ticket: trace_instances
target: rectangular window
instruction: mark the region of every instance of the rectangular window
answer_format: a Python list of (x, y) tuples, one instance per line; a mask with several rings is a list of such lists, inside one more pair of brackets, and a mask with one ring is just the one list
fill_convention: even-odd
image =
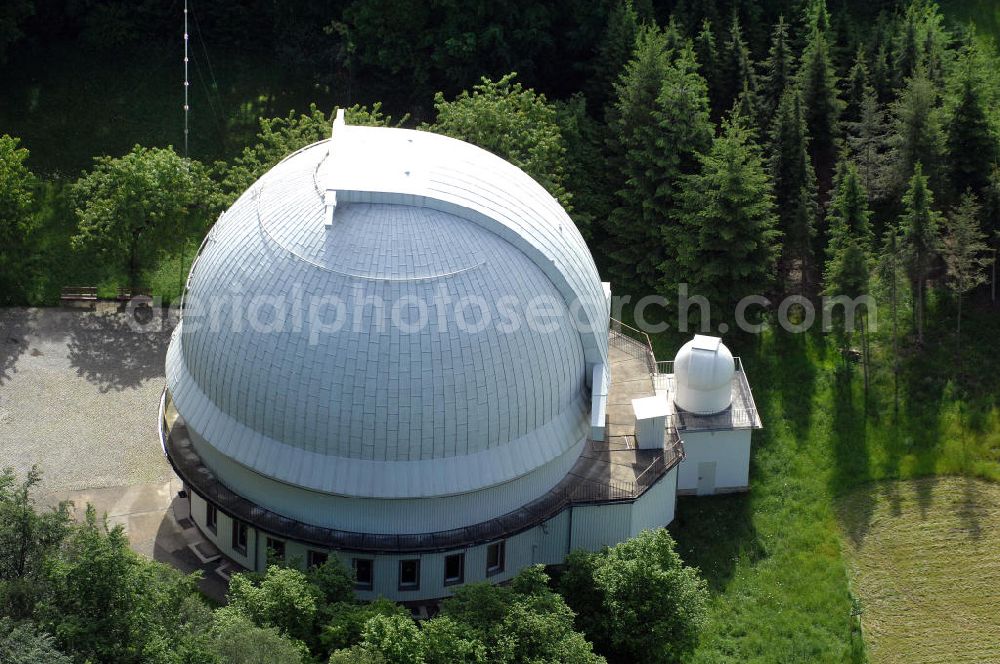
[(352, 563), (356, 589), (365, 590), (370, 590), (373, 586), (373, 560), (362, 558), (353, 558)]
[(307, 567), (312, 568), (321, 566), (327, 562), (328, 558), (328, 554), (324, 552), (312, 550), (307, 551)]
[(248, 528), (246, 524), (234, 519), (232, 523), (232, 546), (233, 550), (243, 555), (247, 554)]
[(276, 561), (284, 561), (285, 557), (285, 541), (278, 539), (268, 537), (266, 541), (267, 547), (267, 553), (268, 559), (272, 559)]
[(206, 526), (211, 532), (217, 534), (217, 509), (212, 503), (206, 503), (206, 516), (205, 520)]
[(488, 545), (487, 549), (486, 564), (486, 570), (487, 576), (495, 575), (504, 571), (505, 563), (505, 541), (501, 541)]
[(405, 560), (401, 560), (399, 564), (399, 590), (415, 590), (419, 588), (420, 568), (420, 563), (419, 559), (409, 559)]
[(445, 569), (444, 573), (445, 581), (445, 585), (450, 585), (462, 583), (464, 578), (464, 552), (446, 556), (444, 563)]

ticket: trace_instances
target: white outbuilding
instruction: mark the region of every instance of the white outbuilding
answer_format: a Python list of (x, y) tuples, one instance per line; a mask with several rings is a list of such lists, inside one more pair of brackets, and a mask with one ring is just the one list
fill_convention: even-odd
[[(182, 314), (168, 351), (159, 430), (164, 450), (185, 485), (195, 525), (232, 565), (260, 571), (275, 554), (311, 566), (338, 555), (354, 572), (360, 598), (384, 596), (418, 605), (442, 598), (463, 582), (507, 580), (530, 563), (558, 564), (575, 548), (598, 549), (672, 521), (677, 491), (746, 489), (750, 429), (760, 426), (742, 369), (718, 340), (700, 336), (680, 350), (673, 371), (662, 373), (645, 336), (610, 319), (610, 286), (602, 281), (583, 238), (557, 201), (520, 169), (473, 145), (427, 132), (346, 125), (338, 115), (332, 137), (291, 154), (248, 189), (217, 221), (197, 254), (184, 293)], [(691, 483), (685, 469), (707, 473), (711, 462), (715, 479)]]

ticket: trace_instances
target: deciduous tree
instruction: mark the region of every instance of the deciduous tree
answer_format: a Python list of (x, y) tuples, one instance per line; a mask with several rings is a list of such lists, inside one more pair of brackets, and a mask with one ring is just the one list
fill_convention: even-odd
[(956, 336), (956, 346), (960, 372), (961, 370), (961, 329), (963, 296), (987, 281), (987, 268), (992, 261), (987, 254), (988, 247), (985, 242), (985, 236), (980, 227), (981, 208), (976, 197), (971, 191), (966, 191), (959, 204), (946, 217), (944, 232), (941, 244), (941, 253), (946, 269), (946, 283), (957, 299)]

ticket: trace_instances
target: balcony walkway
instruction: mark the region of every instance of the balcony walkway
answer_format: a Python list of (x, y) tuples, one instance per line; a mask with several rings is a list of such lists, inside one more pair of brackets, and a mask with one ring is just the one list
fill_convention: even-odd
[(328, 548), (373, 552), (412, 552), (442, 550), (505, 538), (540, 524), (571, 505), (634, 501), (681, 461), (683, 449), (672, 430), (666, 431), (664, 450), (637, 450), (635, 444), (631, 399), (654, 394), (651, 370), (652, 354), (647, 347), (611, 331), (609, 349), (611, 380), (609, 391), (609, 434), (606, 441), (587, 441), (584, 451), (568, 474), (548, 492), (515, 511), (478, 524), (447, 531), (397, 535), (354, 532), (314, 526), (275, 513), (247, 500), (226, 488), (202, 462), (192, 446), (186, 423), (173, 407), (168, 394), (164, 392), (161, 433), (164, 449), (176, 471), (188, 487), (232, 516), (268, 533)]

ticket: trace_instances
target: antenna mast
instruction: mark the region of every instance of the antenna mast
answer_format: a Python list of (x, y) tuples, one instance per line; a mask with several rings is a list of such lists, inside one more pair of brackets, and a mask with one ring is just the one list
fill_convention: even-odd
[(184, 156), (186, 161), (189, 156), (188, 148), (189, 126), (188, 118), (189, 114), (189, 58), (188, 47), (189, 43), (188, 22), (188, 7), (187, 0), (184, 1), (184, 30), (183, 34), (184, 46), (184, 103), (183, 107), (184, 113)]

